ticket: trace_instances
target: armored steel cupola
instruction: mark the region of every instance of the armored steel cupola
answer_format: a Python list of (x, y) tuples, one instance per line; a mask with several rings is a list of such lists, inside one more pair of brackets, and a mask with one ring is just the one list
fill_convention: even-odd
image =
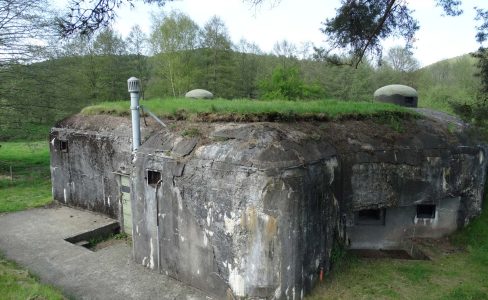
[(382, 87), (378, 89), (374, 92), (374, 97), (375, 101), (387, 103), (391, 103), (407, 107), (417, 107), (418, 101), (418, 95), (417, 91), (413, 88), (408, 86), (397, 84), (393, 84)]

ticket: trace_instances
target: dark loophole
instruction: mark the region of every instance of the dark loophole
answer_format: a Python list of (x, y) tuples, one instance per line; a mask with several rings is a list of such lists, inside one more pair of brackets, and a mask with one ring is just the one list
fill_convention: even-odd
[(148, 185), (156, 185), (161, 179), (161, 172), (157, 171), (149, 170), (147, 172), (147, 181)]
[(357, 212), (356, 213), (355, 220), (357, 225), (384, 225), (385, 215), (385, 210), (383, 209), (364, 209), (366, 210), (361, 210)]
[(405, 97), (405, 99), (406, 103), (413, 104), (414, 102), (414, 97)]
[(59, 146), (60, 144), (60, 150), (63, 152), (67, 152), (68, 150), (68, 142), (66, 141), (61, 140)]
[(436, 206), (434, 205), (430, 205), (430, 204), (428, 205), (417, 205), (417, 218), (435, 218)]

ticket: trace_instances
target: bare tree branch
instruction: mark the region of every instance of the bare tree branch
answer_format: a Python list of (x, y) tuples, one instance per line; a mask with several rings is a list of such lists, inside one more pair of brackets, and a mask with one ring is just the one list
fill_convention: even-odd
[[(60, 34), (65, 37), (78, 33), (83, 35), (87, 34), (91, 34), (100, 29), (108, 26), (116, 17), (116, 9), (125, 4), (134, 5), (132, 0), (71, 0), (69, 6), (69, 13), (62, 17), (56, 19), (56, 21)], [(155, 3), (162, 6), (167, 2), (173, 1), (175, 0), (134, 0), (137, 1), (141, 1), (144, 3)]]
[(388, 0), (386, 5), (387, 5), (382, 17), (381, 18), (379, 23), (376, 28), (370, 35), (366, 43), (360, 52), (354, 68), (358, 68), (359, 64), (361, 63), (364, 56), (369, 47), (374, 39), (379, 35), (379, 33), (384, 26), (386, 19), (391, 16), (392, 9), (396, 1), (397, 0)]
[(48, 37), (53, 35), (54, 31), (50, 30), (51, 26), (49, 16), (50, 12), (46, 10), (47, 4), (46, 0), (0, 0), (0, 66), (11, 62), (20, 61), (31, 59), (37, 54), (39, 49), (43, 44), (43, 40)]

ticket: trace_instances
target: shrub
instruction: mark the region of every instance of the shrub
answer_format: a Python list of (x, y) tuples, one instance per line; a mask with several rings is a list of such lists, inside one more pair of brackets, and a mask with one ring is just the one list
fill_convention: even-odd
[(270, 79), (261, 81), (259, 85), (262, 92), (262, 99), (275, 100), (275, 99), (286, 100), (315, 99), (323, 98), (325, 94), (322, 88), (317, 84), (310, 85), (305, 83), (304, 82), (300, 75), (299, 69), (296, 67), (286, 67), (288, 68), (278, 67), (273, 70), (273, 73)]

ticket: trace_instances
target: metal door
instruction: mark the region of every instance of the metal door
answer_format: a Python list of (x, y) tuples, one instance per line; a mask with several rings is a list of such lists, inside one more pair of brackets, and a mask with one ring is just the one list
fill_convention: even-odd
[(120, 187), (121, 197), (122, 211), (123, 231), (127, 234), (132, 235), (132, 210), (131, 205), (130, 184), (130, 180), (129, 176), (120, 175)]

